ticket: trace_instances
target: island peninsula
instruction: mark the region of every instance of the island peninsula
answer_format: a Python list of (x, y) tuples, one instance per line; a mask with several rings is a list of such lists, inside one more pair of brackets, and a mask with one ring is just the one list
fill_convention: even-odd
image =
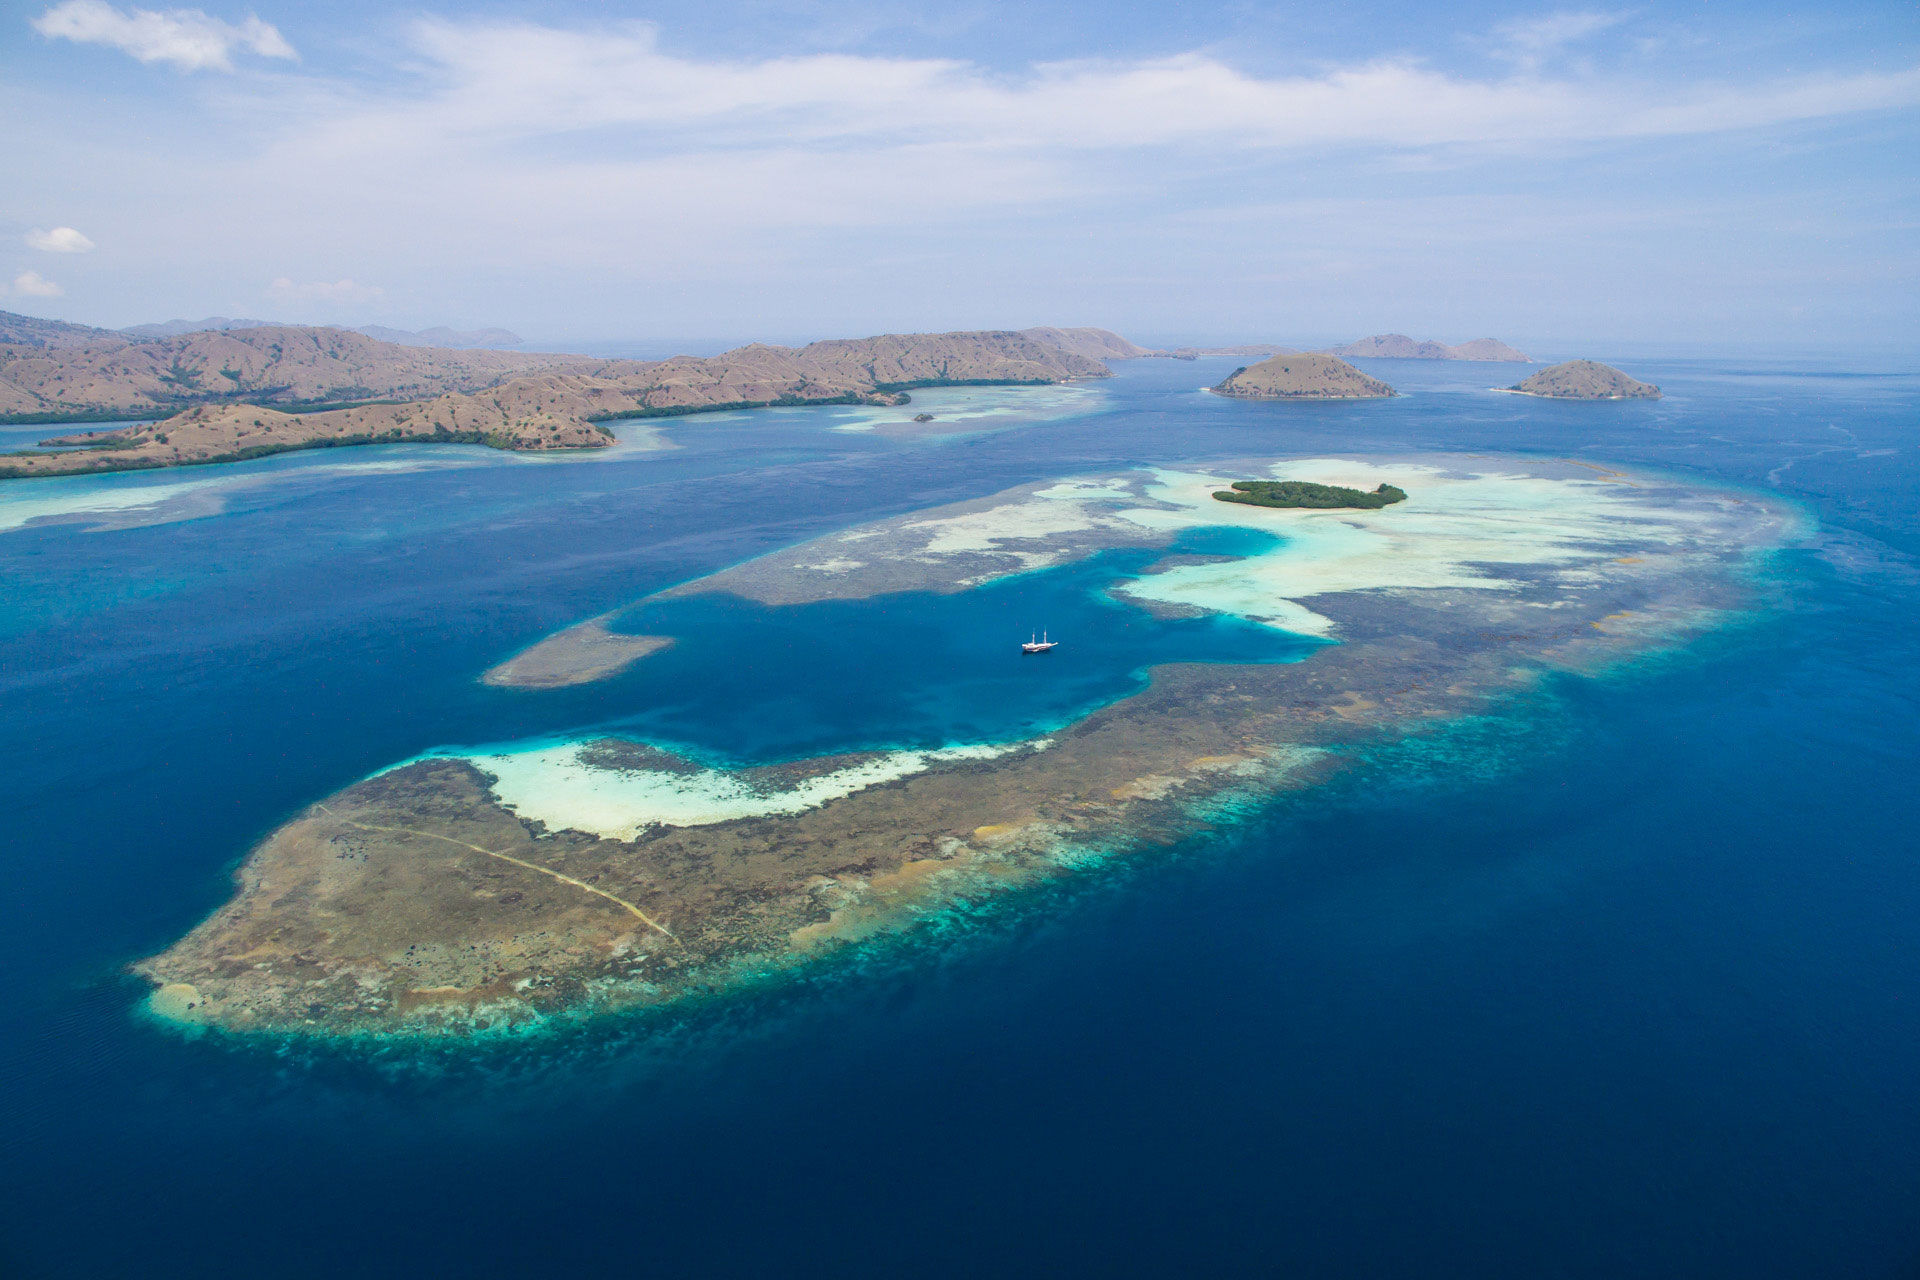
[[(1116, 602), (1172, 616), (1215, 613), (1321, 640), (1296, 661), (1156, 666), (1141, 691), (1030, 740), (895, 747), (726, 769), (610, 732), (428, 753), (318, 798), (253, 848), (238, 872), (235, 897), (170, 949), (135, 966), (152, 984), (151, 1011), (175, 1023), (244, 1033), (441, 1038), (535, 1031), (767, 980), (812, 958), (1176, 840), (1221, 817), (1221, 802), (1313, 785), (1365, 749), (1487, 708), (1558, 671), (1585, 671), (1680, 644), (1753, 604), (1755, 556), (1794, 535), (1793, 511), (1759, 498), (1648, 475), (1524, 458), (1427, 456), (1398, 459), (1243, 460), (1209, 470), (1145, 468), (1042, 482), (836, 532), (675, 588), (667, 596), (725, 595), (775, 608), (920, 591), (956, 592), (1130, 546), (1167, 553), (1111, 587)], [(1277, 509), (1214, 501), (1235, 476), (1379, 492), (1386, 485), (1409, 496), (1382, 509)], [(600, 679), (605, 663), (595, 644), (550, 648), (544, 678)], [(1213, 529), (1221, 554), (1179, 554), (1180, 538)], [(618, 613), (582, 625), (594, 634), (618, 632)]]
[[(275, 326), (189, 334), (146, 342), (73, 325), (47, 329), (0, 322), (0, 335), (33, 340), (0, 344), (0, 416), (16, 422), (162, 413), (161, 421), (112, 431), (53, 437), (45, 443), (71, 447), (0, 455), (0, 478), (118, 471), (233, 461), (298, 449), (369, 443), (465, 442), (526, 451), (602, 448), (614, 442), (605, 421), (777, 405), (903, 403), (912, 388), (975, 384), (1049, 384), (1110, 374), (1099, 360), (1008, 331), (897, 335), (817, 342), (798, 349), (754, 344), (708, 358), (637, 361), (400, 346), (344, 330)], [(1075, 330), (1082, 345), (1100, 331)]]

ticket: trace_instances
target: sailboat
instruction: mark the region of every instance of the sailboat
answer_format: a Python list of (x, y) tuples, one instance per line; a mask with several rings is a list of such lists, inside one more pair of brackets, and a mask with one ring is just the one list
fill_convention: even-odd
[(1028, 655), (1047, 653), (1060, 642), (1053, 642), (1046, 638), (1046, 634), (1043, 630), (1038, 640), (1031, 638), (1030, 632), (1030, 640), (1021, 644), (1021, 650), (1023, 654)]

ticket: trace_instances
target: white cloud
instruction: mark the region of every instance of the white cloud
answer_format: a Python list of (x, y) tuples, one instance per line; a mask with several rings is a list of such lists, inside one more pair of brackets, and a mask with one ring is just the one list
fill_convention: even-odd
[(108, 45), (123, 51), (144, 63), (167, 62), (185, 70), (232, 70), (232, 54), (240, 48), (268, 58), (297, 59), (296, 52), (275, 27), (251, 15), (238, 25), (219, 20), (198, 9), (121, 10), (102, 0), (64, 0), (31, 21), (34, 29), (47, 38)]
[(36, 250), (60, 253), (86, 253), (96, 247), (93, 241), (75, 228), (63, 226), (50, 229), (35, 229), (28, 232), (24, 238), (26, 244)]
[(1630, 15), (1623, 12), (1579, 11), (1561, 11), (1534, 18), (1511, 21), (1494, 28), (1499, 45), (1496, 52), (1528, 69), (1536, 68), (1550, 54), (1625, 22)]
[(28, 270), (17, 275), (13, 282), (13, 290), (24, 296), (46, 298), (61, 296), (64, 292), (62, 286), (41, 276), (36, 271)]
[[(844, 324), (956, 321), (964, 299), (1021, 297), (1027, 281), (1086, 280), (1083, 297), (1114, 286), (1121, 261), (1180, 261), (1208, 280), (1314, 222), (1293, 206), (1177, 251), (1168, 248), (1168, 221), (1187, 213), (1260, 209), (1315, 191), (1352, 196), (1355, 209), (1406, 208), (1413, 196), (1455, 188), (1580, 187), (1569, 207), (1648, 209), (1671, 221), (1699, 200), (1697, 160), (1751, 149), (1715, 136), (1817, 123), (1835, 134), (1861, 113), (1900, 111), (1903, 128), (1920, 102), (1920, 68), (1769, 70), (1640, 75), (1636, 58), (1589, 68), (1373, 57), (1288, 75), (1245, 69), (1214, 53), (993, 66), (963, 59), (832, 53), (746, 58), (675, 45), (648, 26), (431, 19), (401, 26), (369, 74), (285, 73), (203, 78), (154, 109), (164, 123), (130, 134), (78, 84), (19, 139), (22, 189), (63, 189), (62, 215), (80, 222), (115, 211), (114, 252), (153, 261), (170, 289), (256, 297), (269, 279), (279, 314), (406, 315), (398, 299), (432, 299), (492, 323), (541, 311), (567, 325), (715, 325), (711, 332), (759, 332), (789, 313), (815, 333)], [(1609, 34), (1610, 15), (1574, 13), (1512, 26), (1500, 48), (1549, 52)], [(1374, 225), (1346, 211), (1315, 232), (1325, 263), (1379, 261)], [(1541, 282), (1588, 252), (1576, 222), (1544, 215), (1522, 228), (1530, 243), (1554, 247), (1534, 269)], [(1507, 246), (1500, 197), (1485, 206), (1433, 211)], [(1656, 221), (1616, 240), (1669, 263)], [(1660, 140), (1661, 164), (1624, 163), (1630, 140)], [(1393, 261), (1409, 281), (1441, 268), (1410, 253)], [(1184, 297), (1231, 292), (1185, 282)], [(1740, 244), (1769, 243), (1756, 228)]]
[[(1303, 76), (1258, 77), (1198, 52), (1147, 60), (1046, 62), (1006, 76), (961, 61), (827, 54), (746, 61), (703, 59), (663, 51), (649, 26), (587, 31), (528, 25), (427, 20), (416, 26), (416, 43), (427, 60), (412, 91), (362, 110), (346, 108), (331, 119), (341, 145), (495, 146), (609, 129), (607, 151), (629, 160), (707, 149), (822, 148), (878, 143), (1083, 151), (1206, 142), (1246, 152), (1358, 144), (1394, 148), (1493, 143), (1576, 141), (1702, 133), (1920, 102), (1920, 70), (1720, 84), (1682, 80), (1475, 78), (1441, 72), (1413, 59), (1374, 60)], [(1540, 53), (1619, 21), (1615, 15), (1571, 12), (1512, 29), (1511, 45)]]
[(287, 276), (272, 280), (269, 291), (272, 296), (281, 300), (315, 300), (329, 302), (366, 302), (382, 297), (385, 291), (377, 286), (363, 285), (349, 278), (331, 282), (315, 282), (297, 283)]

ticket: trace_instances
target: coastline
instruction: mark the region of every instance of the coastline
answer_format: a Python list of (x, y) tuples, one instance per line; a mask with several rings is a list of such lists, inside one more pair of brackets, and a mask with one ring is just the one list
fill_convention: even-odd
[[(456, 431), (441, 429), (316, 437), (295, 442), (250, 445), (218, 453), (126, 456), (140, 444), (116, 442), (85, 450), (0, 452), (0, 481), (78, 475), (99, 475), (234, 463), (307, 450), (397, 444), (478, 444), (511, 453), (586, 453), (610, 447), (618, 442), (601, 424), (620, 421), (674, 418), (771, 408), (840, 407), (852, 405), (903, 406), (911, 403), (909, 390), (948, 387), (1013, 387), (1067, 385), (1082, 378), (1054, 379), (939, 379), (886, 384), (875, 394), (852, 392), (830, 397), (787, 396), (706, 404), (655, 406), (590, 415), (582, 419), (596, 429), (596, 436), (566, 443), (531, 445), (521, 438), (498, 431)], [(347, 407), (410, 406), (419, 402), (370, 401)], [(80, 418), (62, 420), (70, 426), (127, 419)], [(138, 419), (160, 428), (172, 419)], [(32, 460), (40, 465), (26, 465), (9, 459)]]
[(1256, 393), (1221, 390), (1217, 385), (1200, 389), (1223, 398), (1247, 401), (1350, 401), (1379, 400), (1399, 397), (1401, 393), (1393, 390), (1380, 394), (1336, 395), (1314, 392), (1268, 392)]
[(1517, 387), (1493, 387), (1486, 390), (1502, 394), (1509, 394), (1560, 402), (1607, 402), (1644, 401), (1651, 397), (1614, 395), (1602, 396), (1560, 396), (1541, 393), (1523, 391)]
[[(642, 742), (578, 743), (509, 785), (487, 756), (441, 755), (405, 763), (326, 798), (264, 841), (240, 868), (239, 895), (170, 951), (135, 967), (168, 994), (149, 1008), (236, 1031), (328, 1036), (361, 1030), (437, 1041), (573, 1022), (599, 1011), (657, 1006), (727, 987), (729, 974), (785, 970), (824, 951), (910, 927), (953, 897), (988, 897), (1085, 866), (1094, 848), (1126, 852), (1185, 838), (1209, 804), (1250, 803), (1325, 776), (1347, 753), (1475, 714), (1555, 672), (1589, 673), (1638, 656), (1681, 648), (1753, 602), (1738, 566), (1795, 532), (1783, 509), (1635, 473), (1595, 474), (1594, 464), (1529, 464), (1529, 473), (1589, 479), (1530, 480), (1508, 466), (1486, 491), (1488, 530), (1512, 525), (1517, 512), (1576, 498), (1593, 508), (1592, 549), (1476, 587), (1416, 566), (1410, 595), (1347, 587), (1276, 615), (1332, 618), (1340, 640), (1303, 661), (1266, 666), (1171, 663), (1153, 668), (1147, 688), (1068, 724), (1044, 750), (945, 760), (828, 797), (657, 824), (590, 817), (538, 772), (558, 765), (579, 785), (633, 796), (624, 805), (690, 801), (718, 775)], [(978, 570), (980, 528), (1035, 529), (1026, 505), (983, 500), (942, 519), (922, 511), (897, 522), (956, 549), (953, 573)], [(1051, 486), (1039, 503), (1097, 498), (1150, 523), (1185, 517), (1150, 496), (1174, 482), (1163, 472), (1157, 490), (1124, 490), (1094, 478)], [(1247, 573), (1213, 559), (1147, 573), (1145, 604), (1176, 605)], [(835, 537), (880, 542), (860, 527), (717, 575), (708, 589), (736, 590), (792, 576), (783, 556), (815, 560)], [(742, 785), (771, 796), (858, 764), (850, 756), (731, 771)], [(1678, 553), (1667, 535), (1642, 530), (1646, 555), (1623, 555), (1606, 513), (1614, 509), (1681, 520), (1695, 546)], [(583, 893), (543, 889), (502, 861), (605, 891), (665, 927), (654, 933)], [(1402, 469), (1427, 519), (1452, 520), (1436, 463), (1416, 477)], [(317, 892), (335, 923), (306, 943), (308, 899)], [(1300, 513), (1253, 510), (1229, 523), (1311, 522)], [(1470, 521), (1450, 555), (1487, 556)], [(380, 938), (407, 939), (405, 959), (372, 960), (393, 946)], [(1262, 574), (1308, 567), (1274, 555)], [(1355, 513), (1337, 512), (1324, 537), (1337, 535)], [(180, 983), (207, 997), (184, 1009)], [(1367, 517), (1398, 527), (1393, 507)], [(1390, 542), (1381, 563), (1405, 561)], [(239, 969), (222, 956), (255, 956)]]

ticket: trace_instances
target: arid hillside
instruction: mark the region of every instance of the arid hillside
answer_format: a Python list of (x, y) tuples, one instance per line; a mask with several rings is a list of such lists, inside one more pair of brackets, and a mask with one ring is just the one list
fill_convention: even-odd
[(201, 331), (165, 339), (135, 340), (98, 330), (98, 340), (63, 332), (49, 334), (46, 344), (0, 343), (0, 415), (17, 420), (79, 420), (173, 412), (188, 406), (240, 401), (277, 406), (382, 399), (412, 399), (485, 387), (513, 374), (582, 359), (571, 357), (399, 346), (339, 328), (272, 326), (224, 331)]
[[(503, 448), (534, 450), (601, 447), (612, 438), (598, 423), (615, 418), (664, 416), (775, 404), (896, 402), (907, 388), (972, 383), (1041, 384), (1108, 375), (1106, 365), (1010, 331), (988, 331), (823, 341), (795, 349), (755, 344), (709, 358), (682, 357), (652, 362), (564, 357), (565, 364), (502, 378), (484, 362), (556, 358), (462, 352), (476, 363), (450, 369), (430, 363), (450, 354), (421, 348), (395, 348), (384, 367), (398, 373), (408, 357), (430, 362), (421, 367), (447, 380), (485, 380), (484, 386), (392, 402), (294, 414), (264, 403), (226, 401), (197, 405), (151, 425), (100, 435), (54, 436), (52, 442), (92, 446), (59, 453), (17, 453), (0, 458), (0, 477), (115, 471), (233, 460), (302, 448), (405, 440), (485, 443)], [(351, 351), (347, 338), (387, 347), (338, 329), (261, 331), (304, 335), (323, 349)], [(194, 334), (194, 338), (231, 341), (235, 334)], [(246, 368), (227, 381), (251, 386)]]
[(1088, 327), (1065, 328), (1042, 326), (1020, 331), (1023, 336), (1053, 347), (1094, 360), (1124, 360), (1166, 354), (1139, 345), (1110, 330)]
[(1252, 366), (1238, 370), (1211, 390), (1223, 396), (1257, 399), (1349, 399), (1386, 397), (1396, 394), (1390, 386), (1365, 374), (1342, 359), (1322, 354), (1292, 354), (1275, 356)]

